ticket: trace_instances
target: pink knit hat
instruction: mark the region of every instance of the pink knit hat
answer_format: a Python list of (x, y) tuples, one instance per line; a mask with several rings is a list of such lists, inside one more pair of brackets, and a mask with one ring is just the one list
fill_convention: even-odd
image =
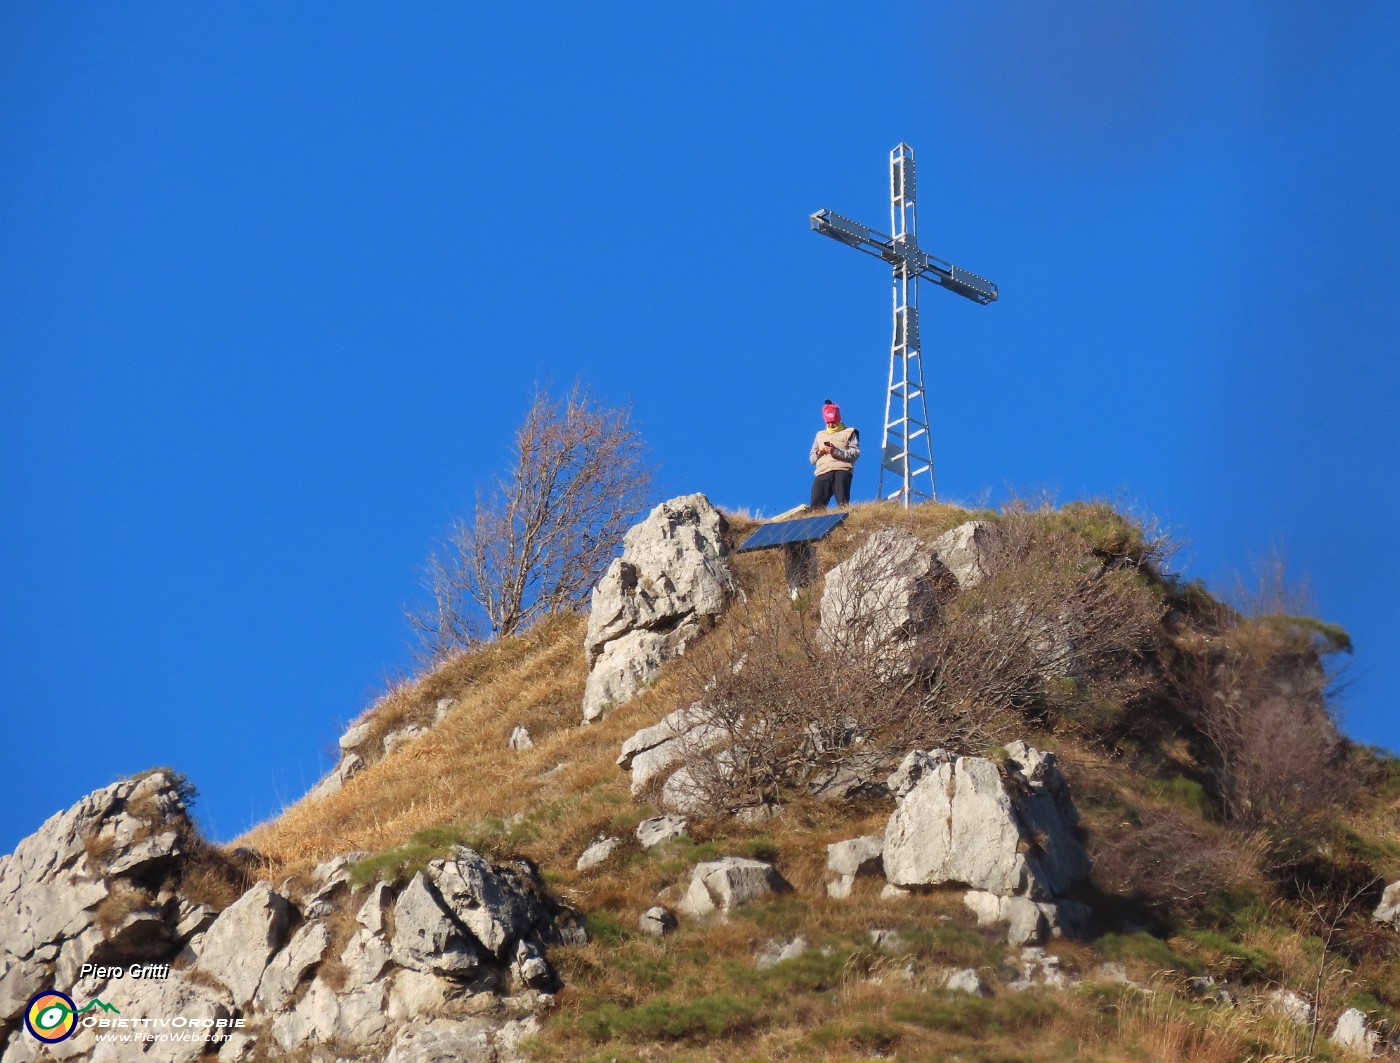
[(829, 399), (824, 400), (823, 413), (823, 417), (826, 424), (831, 425), (839, 423), (841, 419), (840, 408)]

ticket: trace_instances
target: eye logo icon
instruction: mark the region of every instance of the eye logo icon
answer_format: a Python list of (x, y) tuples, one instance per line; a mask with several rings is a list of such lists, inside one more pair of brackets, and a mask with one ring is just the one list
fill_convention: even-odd
[(51, 990), (39, 993), (30, 999), (25, 1011), (25, 1024), (30, 1034), (41, 1042), (52, 1044), (60, 1042), (71, 1036), (76, 1027), (76, 1008), (72, 999), (63, 993)]

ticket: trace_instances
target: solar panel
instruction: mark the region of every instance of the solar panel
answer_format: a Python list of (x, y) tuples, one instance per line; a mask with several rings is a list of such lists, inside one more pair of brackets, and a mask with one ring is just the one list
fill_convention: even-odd
[(817, 516), (769, 523), (761, 526), (738, 548), (738, 552), (743, 552), (776, 547), (784, 544), (820, 540), (849, 516), (845, 511)]

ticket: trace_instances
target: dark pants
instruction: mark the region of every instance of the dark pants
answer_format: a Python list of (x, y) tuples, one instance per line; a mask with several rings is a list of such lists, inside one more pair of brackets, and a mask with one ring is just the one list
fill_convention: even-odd
[(838, 506), (848, 506), (853, 470), (836, 470), (815, 476), (811, 493), (810, 507), (816, 509), (825, 509), (834, 495)]

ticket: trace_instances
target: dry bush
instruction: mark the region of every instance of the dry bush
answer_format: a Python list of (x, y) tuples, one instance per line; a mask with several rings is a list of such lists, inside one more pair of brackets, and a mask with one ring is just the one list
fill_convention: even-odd
[(1262, 884), (1258, 869), (1267, 848), (1267, 840), (1259, 834), (1244, 834), (1207, 821), (1188, 811), (1164, 807), (1145, 812), (1138, 823), (1114, 817), (1097, 824), (1089, 833), (1088, 850), (1093, 862), (1093, 882), (1105, 893), (1131, 897), (1170, 917), (1196, 908), (1221, 890), (1257, 890)]
[(220, 911), (229, 906), (255, 884), (255, 877), (246, 866), (230, 858), (222, 849), (199, 838), (190, 839), (189, 854), (180, 871), (180, 892), (193, 903), (205, 904)]
[(151, 892), (119, 879), (113, 885), (109, 893), (98, 904), (94, 912), (94, 924), (108, 937), (133, 913), (152, 908), (155, 898)]
[[(1109, 564), (1092, 552), (1090, 543), (1071, 526), (1043, 512), (1015, 508), (998, 521), (990, 557), (983, 560), (992, 577), (948, 602), (939, 623), (928, 627), (919, 636), (919, 662), (927, 677), (925, 710), (955, 721), (978, 720), (989, 733), (1001, 733), (1028, 717), (1042, 717), (1058, 703), (1069, 708), (1081, 702), (1124, 703), (1149, 681), (1141, 658), (1157, 631), (1163, 610), (1139, 564), (1128, 557)], [(1065, 711), (1062, 718), (1073, 724), (1073, 711)]]
[(1348, 746), (1333, 721), (1328, 702), (1328, 680), (1311, 633), (1270, 618), (1246, 619), (1222, 607), (1218, 612), (1215, 635), (1194, 630), (1177, 637), (1171, 672), (1178, 696), (1202, 743), (1201, 756), (1226, 815), (1235, 821), (1294, 827), (1344, 803), (1355, 789), (1354, 775), (1347, 770)]
[(563, 400), (538, 390), (518, 429), (511, 468), (489, 493), (479, 495), (471, 518), (457, 521), (441, 548), (428, 557), (423, 581), (432, 604), (407, 616), (420, 641), (420, 656), (433, 663), (483, 640), (482, 624), (491, 638), (509, 635), (549, 612), (581, 606), (616, 553), (625, 532), (650, 499), (651, 475), (639, 433), (631, 426), (629, 410), (602, 406), (578, 385)]
[(906, 750), (931, 738), (918, 712), (913, 683), (897, 679), (878, 665), (879, 654), (848, 653), (822, 644), (813, 610), (794, 605), (786, 595), (759, 596), (733, 607), (723, 627), (683, 659), (688, 691), (696, 699), (687, 724), (677, 731), (686, 753), (684, 763), (693, 789), (716, 813), (775, 801), (849, 769), (865, 776), (881, 767), (890, 752)]
[(876, 776), (911, 748), (935, 746), (975, 753), (1015, 736), (1030, 719), (1042, 719), (1083, 699), (1121, 703), (1147, 680), (1140, 656), (1155, 635), (1162, 607), (1135, 564), (1105, 564), (1076, 529), (1036, 511), (1015, 510), (998, 520), (995, 544), (982, 561), (991, 574), (981, 585), (960, 594), (950, 573), (904, 536), (876, 530), (844, 561), (843, 580), (827, 580), (821, 612), (778, 593), (754, 594), (726, 618), (725, 626), (686, 660), (694, 705), (679, 730), (692, 794), (717, 812), (763, 803), (846, 776), (848, 782)]

